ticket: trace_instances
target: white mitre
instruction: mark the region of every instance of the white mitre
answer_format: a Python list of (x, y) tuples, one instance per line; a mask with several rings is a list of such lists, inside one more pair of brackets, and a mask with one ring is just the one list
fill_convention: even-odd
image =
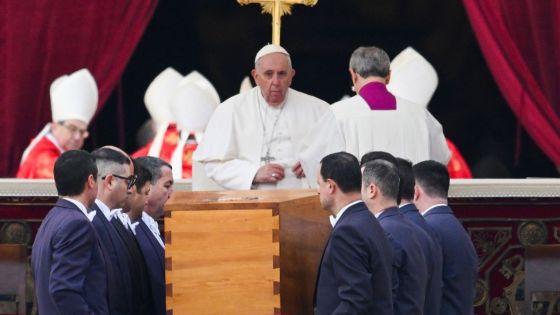
[[(60, 76), (51, 83), (50, 90), (52, 121), (57, 122), (71, 119), (75, 120), (79, 120), (89, 125), (89, 123), (94, 115), (98, 104), (98, 89), (95, 80), (89, 71), (85, 68), (77, 71), (71, 74)], [(24, 162), (29, 154), (39, 141), (51, 131), (51, 123), (47, 123), (39, 133), (32, 140), (29, 146), (24, 151), (20, 163)], [(56, 144), (61, 152), (64, 150)]]
[(95, 80), (89, 71), (85, 68), (68, 75), (64, 75), (54, 80), (50, 87), (50, 96), (51, 102), (52, 120), (56, 122), (72, 119), (83, 121), (88, 125), (94, 115), (98, 104), (98, 89)]
[(169, 102), (175, 90), (179, 83), (183, 78), (181, 74), (171, 67), (168, 67), (152, 80), (145, 93), (144, 102), (151, 117), (158, 127), (165, 125), (170, 122), (175, 121), (171, 112)]
[(258, 51), (255, 57), (255, 65), (259, 59), (266, 55), (274, 53), (281, 53), (287, 55), (289, 58), (289, 54), (282, 46), (274, 44), (267, 44)]
[(427, 107), (438, 85), (438, 76), (433, 66), (422, 56), (418, 52), (412, 48), (408, 47), (396, 56), (391, 63), (391, 77), (387, 89), (394, 95), (423, 106)]
[(216, 100), (214, 95), (207, 90), (202, 88), (194, 82), (184, 80), (177, 88), (171, 100), (171, 111), (174, 116), (179, 129), (183, 131), (193, 132), (198, 131), (204, 131), (208, 122), (214, 111), (219, 104), (219, 100)]
[(181, 138), (171, 157), (171, 161), (174, 179), (182, 178), (182, 171), (184, 146), (187, 142), (190, 133), (195, 133), (196, 140), (200, 142), (202, 139), (204, 130), (214, 111), (219, 104), (212, 92), (202, 88), (195, 82), (188, 80), (183, 80), (183, 82), (179, 85), (172, 98), (171, 103), (171, 110), (175, 118), (178, 127), (181, 131)]
[(220, 102), (220, 98), (218, 93), (210, 81), (197, 71), (193, 71), (190, 73), (181, 80), (180, 85), (185, 85), (190, 82), (194, 83), (199, 87), (204, 90), (219, 104)]
[(240, 89), (239, 92), (242, 93), (247, 91), (253, 88), (252, 84), (249, 77), (247, 76), (245, 76), (240, 85)]

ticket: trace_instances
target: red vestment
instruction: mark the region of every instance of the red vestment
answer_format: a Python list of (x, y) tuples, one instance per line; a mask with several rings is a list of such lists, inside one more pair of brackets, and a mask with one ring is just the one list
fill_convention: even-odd
[[(176, 124), (173, 123), (168, 125), (164, 135), (160, 150), (155, 154), (160, 158), (169, 163), (170, 163), (172, 155), (175, 149), (180, 138), (180, 134), (176, 127)], [(153, 143), (153, 139), (152, 141), (132, 154), (131, 157), (135, 158), (143, 156), (147, 156), (150, 150)]]
[(54, 173), (53, 175), (55, 161), (62, 153), (58, 147), (46, 136), (43, 136), (36, 144), (21, 164), (16, 175), (17, 178), (42, 179), (50, 179), (54, 178)]
[(451, 153), (451, 157), (448, 163), (448, 170), (450, 178), (472, 178), (472, 174), (470, 168), (457, 148), (449, 139), (446, 139), (449, 149)]
[[(168, 126), (163, 137), (161, 148), (156, 154), (161, 159), (171, 164), (172, 155), (176, 149), (180, 139), (180, 132), (174, 123), (168, 124)], [(183, 167), (182, 178), (187, 179), (192, 178), (192, 155), (198, 144), (187, 143), (184, 147), (183, 162), (182, 169)], [(135, 158), (143, 156), (147, 156), (153, 143), (153, 140), (145, 146), (134, 152), (131, 156)]]
[(182, 178), (185, 179), (191, 179), (192, 177), (192, 156), (197, 147), (198, 146), (196, 142), (192, 143), (186, 143), (184, 146), (183, 155), (182, 172)]

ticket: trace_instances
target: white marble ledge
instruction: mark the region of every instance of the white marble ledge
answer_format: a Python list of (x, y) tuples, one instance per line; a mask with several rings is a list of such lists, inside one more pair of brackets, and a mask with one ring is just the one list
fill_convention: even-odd
[(527, 179), (452, 179), (449, 192), (449, 198), (560, 198), (560, 179), (548, 178), (529, 178)]
[[(56, 197), (57, 193), (54, 182), (53, 180), (43, 179), (26, 179), (4, 178), (0, 178), (0, 197)], [(176, 180), (173, 186), (174, 191), (191, 191), (191, 180)]]
[[(452, 179), (449, 194), (449, 198), (560, 198), (560, 179), (541, 179), (532, 178), (528, 179)], [(0, 179), (0, 197), (55, 197), (57, 195), (53, 180), (44, 180), (10, 179)], [(173, 189), (175, 191), (191, 191), (192, 184), (190, 180), (176, 180)]]

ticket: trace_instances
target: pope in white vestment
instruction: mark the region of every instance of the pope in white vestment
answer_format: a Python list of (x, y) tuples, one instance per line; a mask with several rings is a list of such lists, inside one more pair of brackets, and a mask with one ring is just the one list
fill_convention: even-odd
[(331, 106), (345, 139), (346, 151), (354, 155), (359, 159), (366, 153), (373, 151), (385, 151), (397, 157), (407, 159), (414, 163), (426, 160), (434, 160), (446, 165), (450, 157), (450, 153), (446, 143), (441, 124), (423, 107), (392, 94), (388, 91), (386, 85), (391, 78), (390, 61), (386, 53), (377, 47), (360, 47), (353, 52), (349, 69), (357, 95), (336, 103)]
[(288, 52), (282, 47), (275, 45), (266, 45), (257, 54), (252, 74), (257, 86), (245, 92), (232, 97), (218, 106), (207, 126), (205, 136), (194, 154), (193, 159), (202, 163), (208, 177), (224, 188), (240, 190), (256, 189), (297, 188), (312, 188), (316, 186), (316, 169), (321, 158), (328, 154), (344, 150), (343, 138), (336, 124), (335, 118), (327, 103), (314, 97), (289, 88), (295, 72), (292, 68)]

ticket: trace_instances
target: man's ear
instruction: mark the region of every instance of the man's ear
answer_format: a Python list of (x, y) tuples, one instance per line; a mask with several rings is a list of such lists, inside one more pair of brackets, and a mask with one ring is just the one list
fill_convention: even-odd
[(373, 184), (368, 184), (367, 186), (363, 187), (363, 191), (365, 191), (365, 198), (370, 200), (374, 198), (377, 194), (377, 187)]
[(390, 83), (391, 75), (391, 71), (389, 71), (389, 73), (385, 78), (385, 83), (386, 85)]
[(416, 202), (419, 198), (421, 194), (422, 194), (421, 189), (418, 185), (415, 184), (414, 189), (414, 193), (413, 202)]
[(348, 70), (350, 74), (353, 86), (356, 83), (357, 79), (357, 75), (355, 71), (351, 68), (348, 69)]
[(86, 184), (85, 184), (88, 189), (94, 189), (96, 185), (96, 180), (95, 178), (91, 173), (88, 177)]
[(258, 85), (257, 82), (257, 74), (258, 76), (256, 69), (252, 69), (251, 74), (252, 77), (256, 85)]
[(337, 188), (336, 182), (329, 178), (326, 182), (327, 182), (328, 191), (330, 194), (334, 194)]
[(369, 198), (372, 199), (376, 197), (378, 193), (378, 189), (376, 185), (374, 184), (370, 184), (368, 188), (368, 190)]

